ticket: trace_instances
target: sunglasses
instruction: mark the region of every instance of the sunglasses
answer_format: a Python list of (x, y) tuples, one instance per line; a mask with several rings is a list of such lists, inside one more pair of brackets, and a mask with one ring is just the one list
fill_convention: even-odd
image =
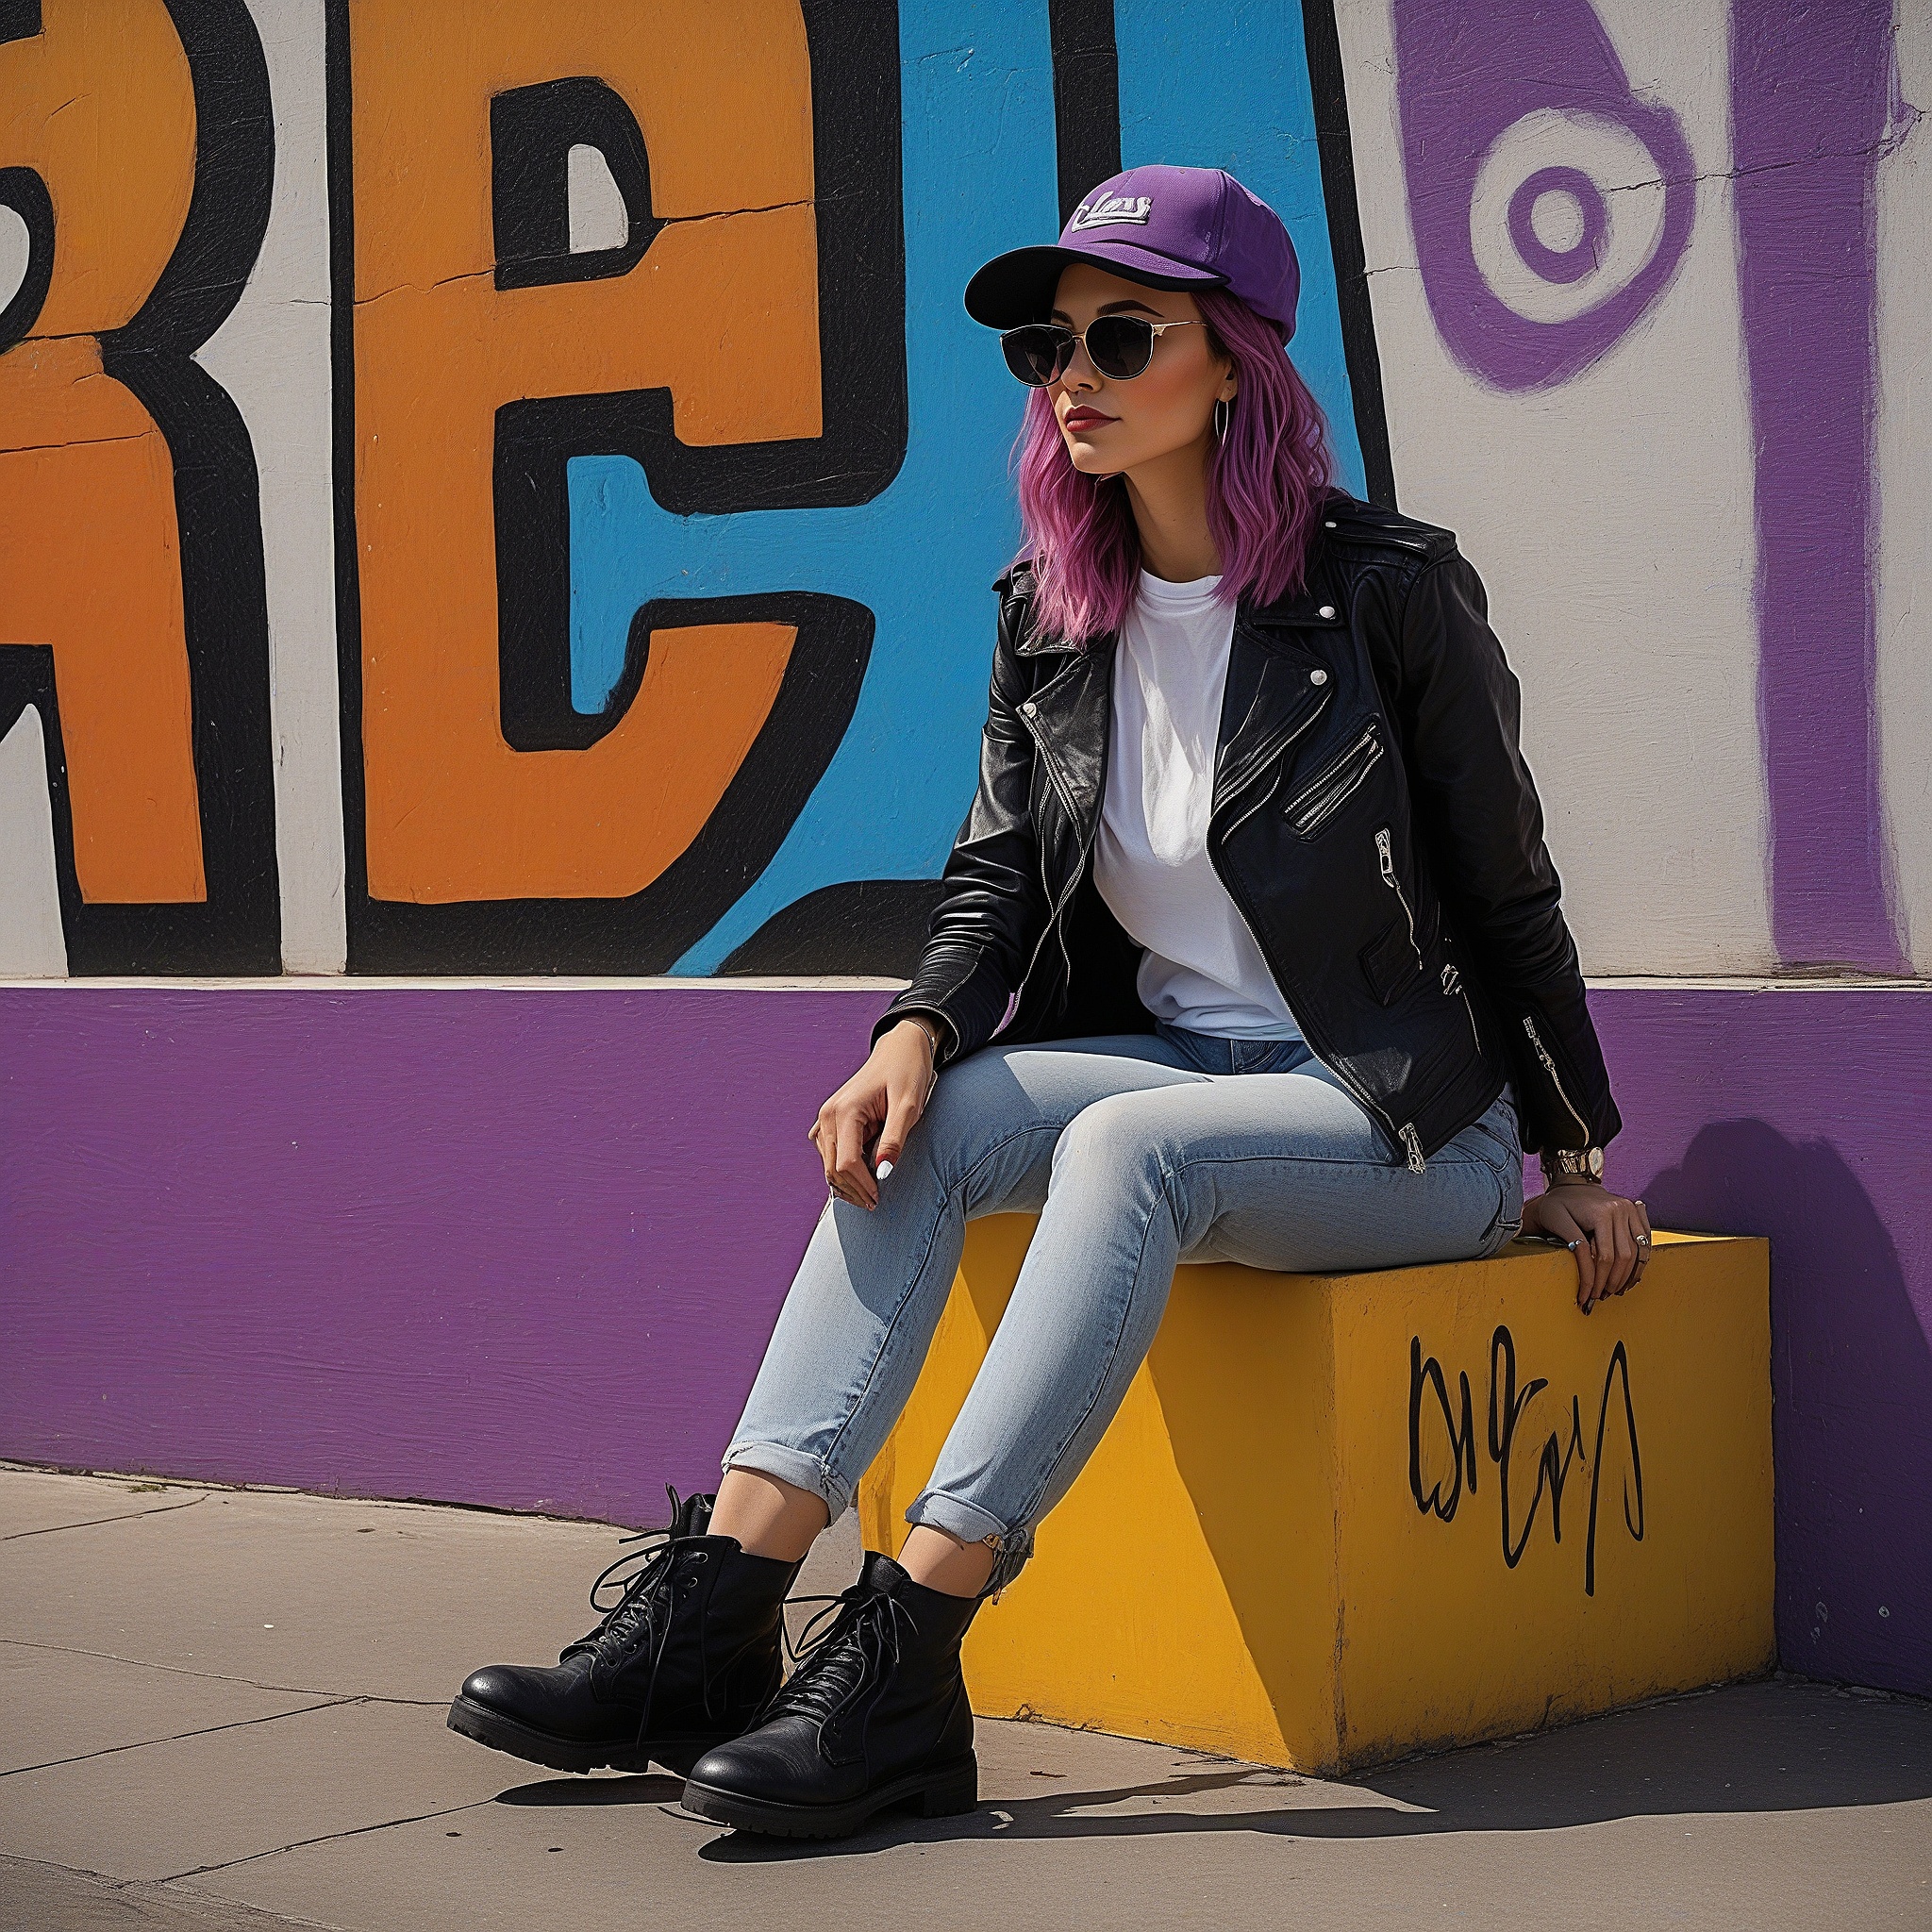
[(1115, 314), (1099, 317), (1080, 332), (1052, 322), (1026, 325), (1004, 332), (1000, 339), (1007, 364), (1020, 382), (1041, 388), (1058, 381), (1069, 366), (1076, 344), (1084, 344), (1092, 366), (1102, 376), (1120, 381), (1142, 375), (1149, 365), (1158, 337), (1174, 326), (1204, 325), (1199, 320), (1153, 322), (1140, 316)]

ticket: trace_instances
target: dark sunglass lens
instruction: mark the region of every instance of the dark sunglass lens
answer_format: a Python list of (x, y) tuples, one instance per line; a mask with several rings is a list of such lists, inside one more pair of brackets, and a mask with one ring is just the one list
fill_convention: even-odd
[(1148, 367), (1155, 340), (1152, 325), (1143, 318), (1113, 314), (1096, 319), (1086, 331), (1087, 350), (1097, 371), (1109, 378), (1125, 379), (1140, 375)]
[(1005, 332), (1001, 339), (1007, 363), (1017, 379), (1031, 386), (1044, 386), (1053, 382), (1064, 368), (1072, 340), (1065, 331), (1044, 325), (1032, 325)]

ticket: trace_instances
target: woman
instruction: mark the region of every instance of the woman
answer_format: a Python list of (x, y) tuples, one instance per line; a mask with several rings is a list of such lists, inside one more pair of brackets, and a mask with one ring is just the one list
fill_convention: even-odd
[[(1643, 1208), (1603, 1187), (1601, 1147), (1620, 1129), (1517, 734), (1517, 689), (1454, 537), (1334, 490), (1324, 419), (1289, 359), (1299, 270), (1279, 217), (1222, 171), (1145, 166), (1104, 183), (1050, 245), (1002, 255), (973, 277), (965, 300), (1031, 391), (1019, 458), (1024, 558), (1004, 576), (978, 789), (952, 852), (917, 973), (874, 1025), (871, 1056), (810, 1126), (830, 1191), (711, 1497), (689, 1498), (619, 1606), (553, 1668), (491, 1667), (468, 1679), (449, 1722), (480, 1740), (560, 1768), (673, 1766), (692, 1810), (754, 1830), (835, 1836), (898, 1802), (939, 1815), (973, 1808), (977, 1784), (958, 1646), (981, 1601), (1010, 1580), (1115, 1411), (1156, 1331), (1177, 1260), (1228, 1259), (1276, 1271), (1357, 1269), (1491, 1256), (1522, 1229), (1565, 1241), (1576, 1257), (1581, 1308), (1641, 1279), (1650, 1239)], [(974, 1215), (1022, 1209), (1041, 1216), (1010, 1304), (894, 1560), (875, 1552), (781, 1690), (780, 1605), (812, 1540), (843, 1510), (912, 1391)], [(1523, 1201), (1523, 1141), (1541, 1150), (1547, 1191)]]

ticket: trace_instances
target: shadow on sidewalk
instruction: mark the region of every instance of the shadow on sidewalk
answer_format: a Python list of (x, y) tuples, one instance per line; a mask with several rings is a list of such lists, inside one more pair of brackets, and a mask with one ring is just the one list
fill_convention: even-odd
[(525, 1784), (500, 1792), (494, 1802), (500, 1805), (564, 1809), (590, 1807), (679, 1803), (684, 1780), (665, 1773), (596, 1778), (567, 1775)]
[[(1457, 1833), (1560, 1830), (1639, 1816), (1777, 1812), (1893, 1805), (1932, 1797), (1932, 1702), (1784, 1680), (1705, 1692), (1533, 1736), (1387, 1767), (1346, 1783), (1306, 1779), (1290, 1771), (1230, 1765), (1137, 1785), (986, 1801), (969, 1817), (930, 1822), (891, 1814), (853, 1838), (817, 1842), (726, 1832), (701, 1844), (696, 1855), (711, 1861), (750, 1863), (873, 1856), (904, 1844), (971, 1840), (1044, 1840), (1240, 1832), (1297, 1839), (1370, 1840)], [(520, 1805), (675, 1804), (681, 1786), (673, 1777), (644, 1776), (588, 1781), (555, 1779), (508, 1790), (496, 1802)], [(1263, 1807), (1226, 1807), (1248, 1791), (1276, 1799)]]

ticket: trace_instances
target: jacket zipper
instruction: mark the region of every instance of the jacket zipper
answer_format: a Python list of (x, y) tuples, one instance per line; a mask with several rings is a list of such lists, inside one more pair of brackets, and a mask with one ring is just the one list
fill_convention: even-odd
[[(1363, 781), (1383, 753), (1377, 725), (1373, 720), (1366, 730), (1346, 751), (1325, 767), (1295, 799), (1282, 809), (1296, 836), (1307, 836), (1332, 815)], [(1323, 795), (1324, 788), (1332, 786), (1339, 774), (1346, 780)], [(1348, 768), (1352, 760), (1360, 758), (1360, 765), (1351, 773)]]
[(1016, 991), (1013, 1011), (1016, 1017), (1025, 988), (1046, 941), (1055, 930), (1061, 913), (1076, 887), (1086, 861), (1086, 855), (1091, 844), (1091, 839), (1083, 848), (1079, 864), (1074, 870), (1072, 879), (1053, 907), (1047, 923), (1037, 941)]
[[(1355, 1078), (1329, 1056), (1321, 1053), (1301, 1013), (1296, 1020), (1310, 1046), (1365, 1111), (1377, 1118), (1405, 1148), (1408, 1171), (1419, 1174), (1426, 1171), (1419, 1136), (1412, 1123), (1398, 1126), (1391, 1115), (1361, 1088)], [(1279, 985), (1287, 986), (1289, 979), (1267, 946), (1245, 902), (1216, 860), (1211, 837), (1207, 847), (1211, 865), (1248, 927), (1255, 943)], [(1229, 833), (1241, 821), (1237, 820), (1226, 828)]]
[(1551, 1079), (1560, 1099), (1585, 1135), (1586, 1144), (1591, 1141), (1591, 1130), (1588, 1124), (1571, 1101), (1562, 1085), (1553, 1059), (1541, 1041), (1531, 1015), (1526, 1013), (1523, 1016), (1524, 1029), (1539, 1059)]
[(1451, 963), (1443, 966), (1441, 978), (1442, 990), (1445, 996), (1460, 995), (1467, 1012), (1476, 1052), (1481, 1052), (1480, 1036), (1472, 1003), (1456, 966)]
[[(1323, 1053), (1303, 1024), (1304, 1038), (1364, 1110), (1381, 1122), (1406, 1151), (1407, 1171), (1417, 1174), (1426, 1172), (1418, 1131), (1412, 1123), (1398, 1125), (1391, 1115), (1361, 1088), (1358, 1082), (1330, 1057)], [(1047, 937), (1079, 880), (1099, 828), (1100, 809), (1096, 807), (1093, 828), (1082, 847), (1081, 856), (1071, 881), (1056, 904), (1021, 980), (1013, 1008), (1016, 1018), (1026, 983)], [(1279, 985), (1286, 986), (1290, 981), (1268, 948), (1244, 901), (1218, 864), (1211, 837), (1205, 842), (1209, 861)], [(1276, 744), (1266, 748), (1266, 760), (1273, 760), (1323, 713), (1319, 706)], [(1261, 790), (1253, 803), (1223, 829), (1223, 841), (1273, 793), (1273, 787)], [(1413, 944), (1413, 921), (1410, 917), (1411, 940)]]
[[(1049, 935), (1053, 934), (1062, 912), (1077, 887), (1099, 828), (1100, 808), (1096, 806), (1093, 826), (1081, 847), (1079, 858), (1068, 881), (1053, 906), (1047, 922), (1036, 942), (1014, 996), (1013, 1016), (1017, 1016), (1025, 988)], [(1074, 815), (1063, 793), (1049, 770), (1048, 779), (1060, 798), (1062, 808)], [(1071, 960), (1066, 953), (1063, 934), (1060, 941), (1063, 958), (1066, 962), (1071, 982)]]
[(1386, 826), (1375, 831), (1374, 838), (1380, 873), (1385, 884), (1395, 892), (1407, 918), (1411, 947), (1416, 954), (1418, 972), (1424, 971), (1424, 961), (1417, 939), (1414, 916), (1397, 877), (1392, 858), (1391, 830)]
[[(1210, 864), (1250, 932), (1257, 949), (1274, 975), (1277, 985), (1285, 987), (1289, 980), (1260, 937), (1259, 930), (1245, 903), (1217, 861), (1211, 821), (1205, 845)], [(1364, 1108), (1384, 1123), (1391, 1134), (1400, 1138), (1393, 1118), (1358, 1087), (1353, 1077), (1332, 1063), (1327, 1056), (1319, 1056)], [(1323, 714), (1320, 706), (1266, 753), (1270, 760), (1276, 758)], [(1273, 794), (1273, 787), (1259, 791), (1255, 800), (1223, 829), (1222, 843)], [(1308, 1038), (1307, 1026), (1297, 1018), (1305, 1038)], [(1311, 1049), (1317, 1048), (1315, 1041), (1309, 1040)]]
[[(1323, 1054), (1299, 1013), (1296, 1020), (1310, 1046), (1366, 1112), (1378, 1119), (1406, 1150), (1407, 1170), (1419, 1174), (1426, 1171), (1419, 1138), (1412, 1123), (1398, 1126), (1391, 1115), (1361, 1088), (1358, 1082), (1328, 1055)], [(1217, 861), (1211, 825), (1205, 845), (1211, 865), (1250, 932), (1256, 945), (1281, 988), (1291, 982), (1262, 939), (1259, 928), (1244, 900)], [(1273, 792), (1271, 789), (1260, 792), (1255, 802), (1224, 827), (1222, 844)], [(1268, 753), (1274, 758), (1322, 714), (1318, 708)]]

